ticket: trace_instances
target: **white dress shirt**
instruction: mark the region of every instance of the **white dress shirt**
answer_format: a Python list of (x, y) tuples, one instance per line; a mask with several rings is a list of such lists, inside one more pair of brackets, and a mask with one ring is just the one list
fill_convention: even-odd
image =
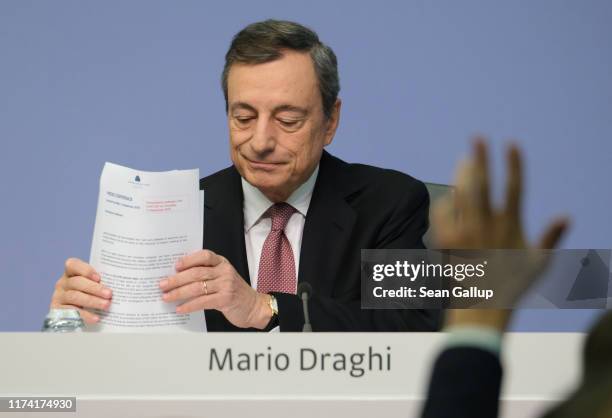
[[(260, 259), (264, 243), (271, 229), (271, 219), (267, 211), (274, 203), (267, 198), (261, 191), (242, 178), (242, 186), (244, 198), (244, 207), (243, 205), (245, 240), (247, 257), (251, 286), (256, 290)], [(290, 218), (284, 230), (292, 249), (295, 263), (296, 279), (298, 275), (300, 253), (304, 224), (318, 172), (318, 164), (309, 179), (293, 192), (286, 202), (295, 208), (296, 212)]]

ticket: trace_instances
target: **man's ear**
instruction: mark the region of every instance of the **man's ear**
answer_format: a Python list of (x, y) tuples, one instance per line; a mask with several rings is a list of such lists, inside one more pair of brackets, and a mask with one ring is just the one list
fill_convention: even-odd
[(341, 107), (342, 102), (340, 98), (337, 98), (333, 106), (331, 114), (326, 123), (325, 141), (324, 146), (331, 144), (335, 135), (335, 133), (339, 124)]

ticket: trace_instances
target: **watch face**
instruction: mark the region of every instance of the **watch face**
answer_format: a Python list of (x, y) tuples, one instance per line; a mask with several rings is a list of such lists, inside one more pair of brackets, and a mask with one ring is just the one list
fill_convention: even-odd
[(277, 315), (278, 313), (278, 305), (277, 300), (274, 296), (270, 295), (270, 307), (272, 310), (274, 315)]

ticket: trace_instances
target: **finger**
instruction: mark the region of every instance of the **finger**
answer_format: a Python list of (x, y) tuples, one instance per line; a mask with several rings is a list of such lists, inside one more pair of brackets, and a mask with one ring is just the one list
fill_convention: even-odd
[(177, 260), (176, 265), (176, 270), (180, 272), (186, 269), (197, 266), (206, 266), (213, 267), (221, 263), (225, 260), (222, 256), (220, 256), (209, 250), (201, 250), (191, 254), (182, 257)]
[(543, 234), (539, 242), (538, 248), (545, 249), (550, 249), (555, 248), (557, 244), (568, 228), (569, 222), (566, 218), (562, 218), (552, 222)]
[(88, 277), (97, 282), (101, 281), (99, 275), (92, 266), (77, 258), (68, 258), (65, 263), (65, 273), (67, 277), (76, 276), (81, 276)]
[(470, 225), (477, 225), (481, 218), (479, 216), (479, 205), (476, 203), (478, 199), (478, 189), (476, 185), (475, 163), (467, 160), (459, 164), (456, 177), (455, 204), (457, 210), (458, 222), (462, 224)]
[(516, 145), (512, 144), (509, 149), (507, 154), (508, 176), (506, 190), (506, 213), (513, 222), (520, 222), (520, 214), (522, 191), (522, 165), (520, 151)]
[(63, 293), (61, 299), (61, 303), (64, 304), (74, 305), (80, 308), (90, 308), (103, 310), (107, 310), (110, 306), (111, 300), (98, 297), (87, 294), (77, 290), (68, 290)]
[(86, 324), (94, 324), (99, 322), (100, 318), (96, 315), (84, 309), (79, 309), (79, 312), (81, 317)]
[(490, 189), (488, 155), (486, 143), (484, 137), (476, 137), (474, 146), (475, 150), (475, 182), (476, 202), (480, 215), (488, 219), (491, 215), (491, 205), (489, 189)]
[(165, 279), (160, 281), (159, 285), (162, 290), (167, 291), (177, 288), (196, 281), (211, 280), (217, 276), (213, 267), (206, 267), (198, 266), (196, 267), (191, 267)]
[(180, 305), (176, 309), (176, 313), (182, 314), (209, 309), (217, 309), (220, 305), (221, 296), (217, 293), (209, 295), (205, 295), (195, 298)]
[(455, 212), (452, 195), (450, 193), (439, 198), (433, 203), (432, 210), (432, 220), (431, 225), (433, 240), (436, 246), (446, 249), (451, 247), (455, 233), (456, 223)]
[(208, 281), (198, 281), (190, 283), (172, 290), (162, 295), (162, 299), (166, 302), (171, 302), (181, 300), (189, 299), (200, 296), (215, 293), (217, 288), (216, 284), (217, 280), (210, 280)]
[(95, 296), (106, 299), (110, 299), (112, 296), (112, 290), (106, 287), (100, 283), (94, 281), (87, 277), (79, 276), (73, 276), (66, 279), (66, 284), (64, 290), (76, 290)]

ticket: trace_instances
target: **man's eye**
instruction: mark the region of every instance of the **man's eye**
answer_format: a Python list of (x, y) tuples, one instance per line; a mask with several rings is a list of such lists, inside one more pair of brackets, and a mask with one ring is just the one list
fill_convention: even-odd
[(254, 118), (250, 116), (236, 116), (238, 117), (234, 117), (234, 118), (237, 122), (241, 124), (245, 124), (252, 120)]
[(279, 123), (280, 122), (282, 126), (290, 128), (292, 127), (296, 127), (300, 121), (298, 120), (287, 120), (279, 119)]

